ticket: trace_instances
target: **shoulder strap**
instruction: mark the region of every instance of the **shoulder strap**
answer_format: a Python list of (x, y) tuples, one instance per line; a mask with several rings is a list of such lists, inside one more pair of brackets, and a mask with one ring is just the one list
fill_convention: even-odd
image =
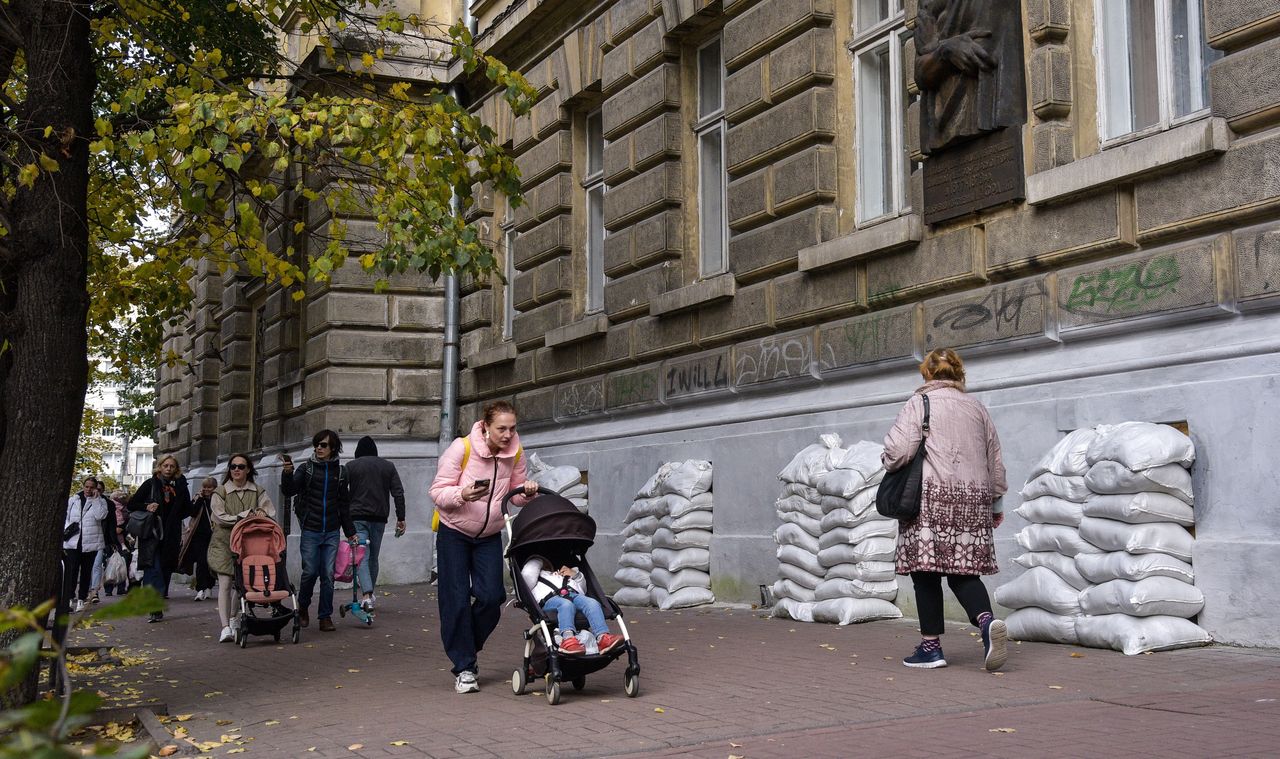
[(518, 447), (513, 461), (513, 467), (518, 464), (522, 455), (522, 446)]
[(930, 430), (930, 402), (927, 394), (922, 394), (924, 413), (922, 424), (922, 436), (927, 436)]
[(471, 445), (469, 435), (462, 438), (464, 442), (464, 452), (461, 464), (460, 470), (464, 472), (468, 463), (471, 452)]

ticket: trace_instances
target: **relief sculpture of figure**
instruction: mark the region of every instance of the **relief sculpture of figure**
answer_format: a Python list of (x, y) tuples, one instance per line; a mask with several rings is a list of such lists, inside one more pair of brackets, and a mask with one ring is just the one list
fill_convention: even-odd
[(923, 152), (929, 154), (1007, 126), (1016, 126), (1025, 122), (1025, 88), (1022, 67), (1022, 40), (1020, 3), (1015, 0), (921, 0), (914, 35), (916, 49), (915, 78), (921, 92), (921, 141)]

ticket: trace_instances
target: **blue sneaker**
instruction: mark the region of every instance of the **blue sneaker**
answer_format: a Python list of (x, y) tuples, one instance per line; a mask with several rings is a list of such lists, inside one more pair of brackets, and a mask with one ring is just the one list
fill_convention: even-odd
[(987, 671), (994, 671), (999, 670), (1007, 660), (1007, 627), (1004, 621), (992, 618), (981, 628), (981, 632), (985, 656), (984, 666)]
[(905, 666), (913, 668), (939, 668), (946, 667), (947, 663), (940, 647), (927, 650), (922, 642), (910, 657), (905, 657), (902, 661)]

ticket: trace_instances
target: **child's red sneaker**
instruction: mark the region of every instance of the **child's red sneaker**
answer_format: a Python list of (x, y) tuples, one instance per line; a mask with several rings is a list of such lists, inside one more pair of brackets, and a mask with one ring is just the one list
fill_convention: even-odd
[(573, 655), (585, 654), (585, 649), (581, 642), (575, 637), (567, 637), (559, 644), (559, 649), (562, 654)]
[(599, 651), (603, 653), (622, 643), (623, 639), (622, 636), (610, 633), (605, 633), (599, 636), (597, 640)]

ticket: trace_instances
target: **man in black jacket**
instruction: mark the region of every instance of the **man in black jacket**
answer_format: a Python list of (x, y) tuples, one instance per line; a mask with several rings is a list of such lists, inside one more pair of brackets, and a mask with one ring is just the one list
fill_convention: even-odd
[(338, 461), (342, 443), (335, 432), (324, 428), (313, 437), (314, 455), (295, 470), (291, 460), (286, 459), (282, 467), (282, 491), (287, 496), (299, 496), (295, 501), (295, 511), (302, 529), (301, 543), (302, 576), (298, 599), (302, 627), (309, 625), (309, 606), (317, 578), (321, 586), (318, 610), (319, 630), (328, 632), (336, 629), (332, 621), (334, 572), (339, 540), (339, 527), (349, 540), (355, 540), (356, 532), (349, 510), (350, 498), (348, 472)]
[(358, 536), (368, 542), (367, 559), (358, 567), (357, 578), (363, 597), (361, 604), (367, 611), (374, 608), (374, 591), (378, 576), (378, 557), (382, 539), (389, 516), (389, 498), (394, 500), (396, 512), (396, 536), (402, 535), (405, 529), (405, 505), (404, 490), (395, 465), (379, 456), (375, 440), (366, 435), (358, 441), (354, 459), (346, 466), (350, 477), (351, 513)]

